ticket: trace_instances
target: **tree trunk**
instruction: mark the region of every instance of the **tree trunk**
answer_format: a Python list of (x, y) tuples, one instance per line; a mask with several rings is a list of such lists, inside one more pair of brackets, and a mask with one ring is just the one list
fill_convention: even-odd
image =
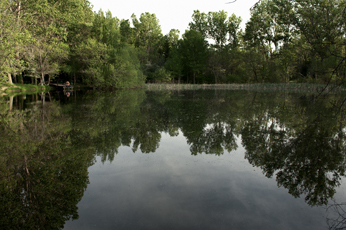
[(17, 78), (16, 74), (13, 74), (13, 79), (14, 83), (19, 83), (17, 82)]
[(40, 83), (42, 87), (44, 84), (44, 75), (45, 74), (41, 73), (41, 79), (40, 80), (41, 82)]
[[(45, 93), (42, 92), (41, 95), (42, 106), (44, 107), (45, 103)], [(42, 111), (42, 113), (43, 113), (43, 112)]]
[(13, 84), (12, 79), (12, 77), (10, 73), (8, 73), (8, 78), (9, 84)]
[(12, 111), (13, 107), (13, 98), (15, 97), (11, 96), (10, 95), (9, 107), (9, 111)]
[(20, 83), (20, 84), (24, 84), (24, 76), (22, 75), (19, 76), (20, 80), (19, 79)]
[(50, 91), (49, 93), (48, 91), (49, 101), (52, 102)]

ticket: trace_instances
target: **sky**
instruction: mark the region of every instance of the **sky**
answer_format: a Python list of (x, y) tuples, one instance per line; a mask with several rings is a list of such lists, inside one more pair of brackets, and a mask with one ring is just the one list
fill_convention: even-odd
[(242, 18), (241, 28), (245, 31), (245, 24), (250, 18), (250, 8), (259, 0), (238, 0), (233, 3), (227, 4), (225, 3), (235, 1), (233, 0), (173, 0), (171, 1), (163, 0), (94, 0), (89, 0), (93, 6), (93, 10), (97, 12), (100, 8), (104, 11), (110, 10), (113, 17), (117, 17), (119, 19), (131, 19), (131, 15), (134, 13), (139, 20), (141, 13), (149, 12), (151, 14), (155, 14), (160, 23), (163, 35), (168, 34), (171, 29), (178, 29), (182, 35), (188, 27), (188, 23), (192, 21), (192, 15), (194, 10), (198, 10), (205, 13), (212, 12), (217, 12), (223, 10), (230, 16), (234, 13), (237, 16)]

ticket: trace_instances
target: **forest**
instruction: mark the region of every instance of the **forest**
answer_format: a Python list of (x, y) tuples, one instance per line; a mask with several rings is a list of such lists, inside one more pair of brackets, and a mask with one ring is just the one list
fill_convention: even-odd
[(182, 83), (205, 84), (254, 83), (279, 83), (296, 82), (344, 84), (346, 77), (346, 0), (260, 0), (250, 9), (251, 17), (243, 31), (240, 27), (242, 19), (233, 14), (229, 16), (226, 11), (212, 12), (202, 12), (194, 10), (187, 31), (180, 31), (172, 28), (168, 34), (163, 35), (158, 19), (155, 14), (144, 12), (138, 17), (133, 14), (130, 19), (120, 19), (112, 15), (110, 11), (93, 11), (93, 7), (88, 0), (1, 0), (0, 8), (0, 84), (25, 83), (47, 85), (53, 81), (69, 80), (73, 83), (97, 87), (129, 88), (141, 86), (146, 83)]

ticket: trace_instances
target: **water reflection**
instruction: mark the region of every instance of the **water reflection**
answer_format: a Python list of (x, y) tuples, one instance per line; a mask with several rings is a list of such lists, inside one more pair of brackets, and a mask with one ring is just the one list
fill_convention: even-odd
[(345, 229), (346, 227), (346, 203), (338, 203), (334, 201), (334, 203), (333, 203), (327, 207), (327, 222), (329, 229), (334, 230), (341, 229)]
[[(218, 90), (194, 91), (156, 91), (130, 90), (111, 92), (88, 92), (70, 97), (68, 101), (58, 95), (38, 95), (32, 98), (32, 103), (24, 103), (23, 97), (13, 98), (1, 98), (0, 131), (0, 146), (1, 158), (0, 173), (1, 213), (9, 213), (0, 222), (4, 226), (10, 226), (15, 229), (28, 227), (49, 229), (62, 228), (67, 219), (78, 219), (77, 204), (81, 199), (89, 181), (88, 167), (94, 164), (96, 155), (100, 157), (103, 164), (107, 161), (113, 162), (122, 146), (129, 146), (133, 152), (152, 153), (158, 150), (163, 135), (177, 136), (181, 133), (189, 147), (190, 154), (196, 156), (203, 154), (213, 155), (219, 157), (228, 152), (235, 152), (240, 146), (245, 149), (245, 159), (252, 165), (261, 169), (264, 175), (269, 178), (275, 177), (278, 187), (283, 187), (294, 197), (303, 196), (310, 206), (325, 205), (334, 197), (336, 189), (345, 173), (345, 128), (344, 107), (336, 106), (342, 102), (342, 95), (333, 95), (316, 99), (314, 95), (301, 95), (286, 93), (266, 93)], [(174, 150), (168, 154), (175, 154)]]
[(333, 197), (336, 188), (340, 183), (341, 177), (345, 175), (345, 136), (343, 131), (334, 126), (323, 121), (320, 116), (295, 129), (275, 121), (267, 122), (272, 119), (267, 117), (265, 122), (252, 121), (247, 123), (241, 133), (244, 145), (247, 151), (245, 157), (253, 165), (261, 168), (267, 177), (271, 177), (275, 174), (278, 186), (282, 186), (288, 189), (289, 193), (296, 197), (305, 194), (305, 199), (309, 205), (316, 205), (327, 204), (329, 198)]
[[(88, 174), (87, 170), (93, 161), (92, 156), (82, 149), (75, 149), (71, 144), (71, 117), (63, 113), (61, 106), (55, 101), (45, 102), (45, 96), (50, 96), (42, 94), (40, 100), (27, 104), (26, 110), (13, 110), (13, 100), (21, 101), (22, 96), (14, 100), (1, 98), (0, 105), (0, 189), (0, 225), (1, 229), (62, 229), (66, 220), (78, 218), (77, 205), (81, 199), (88, 183)], [(22, 103), (18, 103), (22, 109)]]

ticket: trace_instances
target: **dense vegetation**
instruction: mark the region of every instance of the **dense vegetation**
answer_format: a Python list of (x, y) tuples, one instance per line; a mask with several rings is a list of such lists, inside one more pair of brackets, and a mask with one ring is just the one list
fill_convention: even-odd
[(1, 0), (0, 8), (0, 83), (6, 83), (30, 81), (37, 84), (39, 78), (41, 84), (46, 84), (58, 76), (62, 79), (98, 87), (108, 87), (127, 88), (141, 85), (146, 82), (211, 83), (284, 82), (294, 81), (298, 82), (343, 83), (346, 73), (346, 0), (260, 0), (251, 9), (251, 18), (246, 24), (245, 32), (240, 29), (241, 18), (234, 15), (228, 16), (225, 11), (203, 13), (197, 10), (193, 12), (189, 28), (180, 36), (179, 30), (173, 29), (167, 34), (163, 36), (156, 14), (142, 13), (139, 18), (133, 14), (130, 20), (118, 19), (109, 12), (94, 12), (89, 0)]

